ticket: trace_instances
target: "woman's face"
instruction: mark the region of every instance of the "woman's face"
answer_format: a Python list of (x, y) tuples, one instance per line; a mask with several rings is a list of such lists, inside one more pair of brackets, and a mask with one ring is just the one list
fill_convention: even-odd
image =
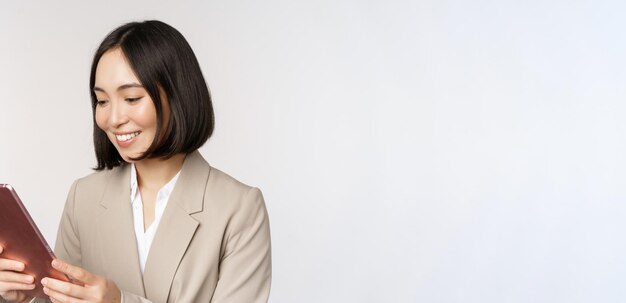
[[(156, 109), (150, 96), (140, 83), (121, 50), (117, 48), (104, 53), (99, 62), (96, 69), (94, 90), (97, 100), (95, 119), (99, 128), (103, 130), (126, 162), (132, 162), (131, 158), (139, 157), (149, 148), (155, 137), (157, 126), (157, 118)], [(164, 101), (162, 106), (165, 122), (169, 113), (168, 102)]]

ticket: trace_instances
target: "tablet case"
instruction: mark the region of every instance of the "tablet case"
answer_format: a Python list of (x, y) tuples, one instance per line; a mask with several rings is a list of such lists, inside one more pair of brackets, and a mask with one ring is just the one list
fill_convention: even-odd
[(14, 190), (9, 184), (0, 184), (0, 244), (4, 250), (0, 256), (2, 258), (16, 260), (25, 264), (25, 269), (23, 273), (31, 275), (35, 278), (36, 288), (25, 292), (29, 296), (34, 297), (47, 298), (43, 292), (41, 281), (44, 277), (50, 277), (65, 281), (69, 281), (68, 277), (52, 268), (51, 263), (55, 256), (36, 225)]

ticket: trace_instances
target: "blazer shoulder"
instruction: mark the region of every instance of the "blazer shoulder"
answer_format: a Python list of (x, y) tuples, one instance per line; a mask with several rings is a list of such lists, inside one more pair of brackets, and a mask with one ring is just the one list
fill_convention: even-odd
[(104, 170), (91, 173), (74, 181), (72, 188), (74, 191), (74, 196), (81, 201), (99, 201), (103, 195), (107, 184), (109, 182), (110, 178), (123, 175), (124, 165), (108, 170)]
[(205, 192), (205, 201), (208, 203), (217, 203), (221, 207), (235, 211), (253, 207), (260, 202), (262, 204), (264, 203), (261, 192), (258, 188), (246, 184), (236, 179), (230, 175), (216, 168), (211, 166), (211, 168)]
[(210, 173), (208, 181), (208, 185), (214, 184), (218, 185), (228, 191), (243, 191), (245, 192), (253, 188), (252, 186), (245, 184), (237, 179), (217, 168), (210, 166)]
[[(90, 186), (88, 185), (98, 184), (105, 180), (112, 170), (104, 170), (100, 171), (97, 171), (82, 177), (76, 179), (75, 183), (79, 183), (84, 186)], [(118, 168), (113, 168), (116, 169)]]

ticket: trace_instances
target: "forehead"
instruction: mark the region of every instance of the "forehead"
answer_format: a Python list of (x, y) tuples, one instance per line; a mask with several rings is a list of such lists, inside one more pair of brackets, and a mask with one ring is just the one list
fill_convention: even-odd
[(108, 92), (112, 92), (122, 85), (132, 83), (140, 83), (139, 81), (120, 48), (115, 48), (104, 53), (100, 59), (96, 68), (95, 79), (95, 86), (103, 89)]

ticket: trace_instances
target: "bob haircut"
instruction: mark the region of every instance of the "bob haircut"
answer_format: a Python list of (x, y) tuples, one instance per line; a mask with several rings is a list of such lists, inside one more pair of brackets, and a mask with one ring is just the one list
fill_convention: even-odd
[[(123, 159), (104, 131), (97, 126), (95, 119), (97, 100), (94, 90), (96, 69), (99, 62), (104, 53), (119, 48), (142, 85), (152, 99), (157, 112), (157, 127), (155, 137), (150, 147), (139, 157), (132, 160), (141, 160), (147, 158), (168, 158), (179, 153), (190, 153), (201, 147), (214, 132), (214, 114), (210, 93), (193, 50), (179, 31), (161, 21), (151, 20), (142, 22), (133, 22), (122, 25), (106, 36), (94, 55), (90, 76), (90, 91), (93, 114), (94, 129), (93, 134), (97, 165), (96, 170), (112, 169), (123, 164)], [(166, 98), (171, 111), (166, 130), (162, 129), (163, 121), (162, 96)]]

